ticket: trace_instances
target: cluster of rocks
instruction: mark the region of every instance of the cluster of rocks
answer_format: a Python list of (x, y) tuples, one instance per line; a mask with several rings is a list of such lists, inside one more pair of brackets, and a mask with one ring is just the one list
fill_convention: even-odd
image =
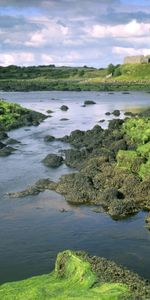
[[(77, 169), (79, 171), (71, 174), (63, 175), (57, 183), (50, 181), (41, 181), (39, 187), (39, 182), (25, 191), (13, 194), (13, 195), (18, 197), (30, 194), (34, 194), (48, 188), (53, 190), (65, 196), (67, 201), (74, 204), (95, 204), (99, 209), (103, 208), (112, 218), (117, 219), (124, 218), (134, 214), (144, 209), (149, 211), (150, 203), (150, 177), (143, 180), (138, 176), (136, 166), (131, 170), (127, 168), (121, 167), (117, 163), (118, 152), (135, 149), (137, 145), (130, 140), (129, 140), (122, 128), (124, 120), (120, 119), (112, 119), (109, 123), (108, 129), (104, 129), (97, 125), (93, 129), (85, 131), (76, 130), (58, 140), (72, 144), (72, 148), (63, 151), (63, 156), (52, 154), (47, 155), (47, 157), (43, 159), (43, 163), (49, 167), (57, 167), (64, 163), (69, 166)], [(50, 136), (46, 136), (44, 140), (47, 141), (54, 141), (56, 137)], [(149, 214), (146, 220), (148, 229), (150, 223)]]

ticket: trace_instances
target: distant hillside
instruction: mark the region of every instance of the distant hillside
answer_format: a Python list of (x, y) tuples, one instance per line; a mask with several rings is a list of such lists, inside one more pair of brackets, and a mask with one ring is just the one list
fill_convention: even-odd
[(0, 67), (0, 90), (9, 91), (15, 91), (56, 90), (105, 90), (150, 90), (150, 64), (144, 63), (146, 64), (133, 64), (119, 65), (115, 66), (111, 64), (106, 68), (102, 68), (98, 69), (86, 66), (82, 67), (68, 67), (64, 66), (60, 67), (55, 67), (54, 65), (44, 66), (40, 66), (20, 67), (16, 66)]

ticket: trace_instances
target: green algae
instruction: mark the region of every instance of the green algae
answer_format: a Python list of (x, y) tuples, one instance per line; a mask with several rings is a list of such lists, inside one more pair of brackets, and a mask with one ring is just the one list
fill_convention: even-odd
[(56, 262), (55, 269), (51, 274), (45, 275), (35, 277), (17, 282), (7, 283), (0, 286), (0, 299), (7, 300), (46, 300), (50, 299), (55, 300), (65, 300), (78, 299), (83, 300), (90, 299), (107, 300), (132, 299), (131, 292), (126, 284), (109, 282), (100, 282), (96, 274), (92, 269), (91, 264), (82, 256), (77, 255), (75, 252), (67, 250), (62, 253), (58, 254)]
[(150, 118), (141, 118), (137, 117), (139, 118), (132, 118), (125, 121), (123, 125), (123, 129), (125, 133), (129, 139), (130, 140), (140, 145), (140, 144), (144, 144), (150, 141)]
[(131, 150), (124, 151), (120, 150), (117, 155), (116, 157), (117, 161), (117, 166), (132, 171), (130, 172), (136, 173), (139, 175), (142, 180), (144, 180), (150, 177), (150, 120), (149, 116), (144, 118), (134, 118), (128, 119), (124, 122), (123, 127), (124, 132), (129, 143), (135, 143), (136, 147), (135, 151), (129, 151)]
[(145, 163), (141, 164), (139, 172), (139, 176), (144, 180), (150, 178), (150, 155), (149, 158), (145, 164), (143, 164)]

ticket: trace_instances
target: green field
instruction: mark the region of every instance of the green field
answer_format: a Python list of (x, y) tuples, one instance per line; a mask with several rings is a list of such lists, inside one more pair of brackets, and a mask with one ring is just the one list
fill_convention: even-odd
[[(86, 66), (82, 67), (55, 67), (54, 65), (44, 66), (20, 67), (16, 66), (0, 67), (0, 89), (6, 91), (20, 91), (53, 90), (78, 90), (76, 91), (85, 90), (138, 90), (150, 90), (150, 64), (134, 64), (120, 65), (114, 66), (110, 64), (107, 68), (102, 68), (98, 69)], [(108, 74), (112, 73), (112, 76), (108, 78)]]

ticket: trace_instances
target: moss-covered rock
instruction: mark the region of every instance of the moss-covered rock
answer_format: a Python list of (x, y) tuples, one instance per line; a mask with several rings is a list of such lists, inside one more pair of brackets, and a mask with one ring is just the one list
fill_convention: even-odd
[(88, 299), (105, 300), (115, 300), (147, 299), (150, 295), (149, 285), (137, 275), (117, 266), (116, 264), (103, 258), (91, 257), (84, 253), (80, 252), (74, 252), (68, 250), (58, 254), (55, 266), (55, 270), (49, 274), (35, 277), (17, 282), (7, 283), (0, 286), (0, 299), (9, 300), (26, 300), (33, 299), (42, 300), (57, 299), (68, 300), (77, 299), (84, 300)]
[(49, 154), (41, 161), (43, 162), (45, 166), (55, 168), (55, 167), (59, 167), (63, 162), (63, 158), (62, 157), (55, 154)]
[(14, 103), (10, 103), (2, 100), (0, 100), (0, 111), (1, 109), (0, 118), (0, 127), (1, 135), (0, 133), (1, 139), (6, 137), (4, 133), (3, 133), (6, 129), (6, 131), (24, 126), (37, 125), (47, 117), (41, 113), (37, 112), (24, 108), (19, 105)]
[(117, 166), (128, 170), (134, 173), (138, 173), (140, 169), (140, 167), (143, 161), (142, 157), (139, 157), (136, 151), (132, 151), (130, 150), (126, 151), (122, 150), (119, 150), (118, 154), (117, 152)]

